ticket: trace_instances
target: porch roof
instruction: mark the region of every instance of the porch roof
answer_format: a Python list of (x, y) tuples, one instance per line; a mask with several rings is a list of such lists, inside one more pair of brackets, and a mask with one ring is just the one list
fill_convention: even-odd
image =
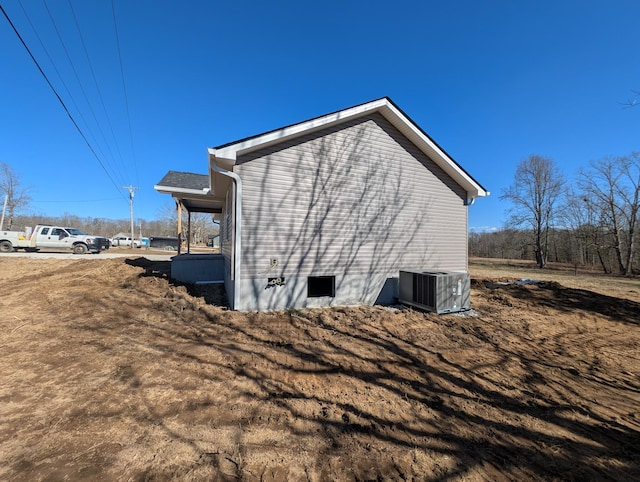
[(222, 213), (223, 198), (216, 198), (211, 192), (209, 175), (170, 170), (154, 187), (155, 190), (161, 193), (171, 194), (173, 198), (183, 206), (189, 212)]

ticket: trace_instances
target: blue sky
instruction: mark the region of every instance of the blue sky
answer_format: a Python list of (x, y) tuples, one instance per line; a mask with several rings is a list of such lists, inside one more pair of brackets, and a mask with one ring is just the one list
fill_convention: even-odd
[[(129, 215), (128, 192), (120, 186), (136, 185), (135, 218), (154, 219), (171, 200), (152, 189), (169, 169), (207, 173), (207, 147), (212, 147), (388, 95), (401, 108), (491, 193), (469, 209), (469, 229), (488, 229), (503, 226), (507, 206), (498, 197), (511, 182), (518, 162), (532, 153), (553, 158), (568, 178), (591, 160), (640, 150), (640, 108), (622, 107), (640, 88), (640, 2), (634, 1), (395, 1), (332, 1), (314, 2), (115, 0), (26, 0), (0, 2), (94, 148), (100, 161), (91, 153), (5, 19), (0, 16), (0, 160), (12, 165), (32, 194), (31, 212), (55, 216), (65, 213), (125, 220)], [(112, 7), (115, 11), (121, 58), (118, 54)]]

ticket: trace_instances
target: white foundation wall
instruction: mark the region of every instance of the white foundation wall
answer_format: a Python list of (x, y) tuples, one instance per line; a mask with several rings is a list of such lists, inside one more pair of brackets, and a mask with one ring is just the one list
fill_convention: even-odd
[(398, 273), (394, 276), (386, 274), (375, 274), (371, 276), (351, 275), (335, 276), (335, 297), (307, 297), (308, 281), (306, 277), (296, 277), (284, 279), (284, 285), (268, 285), (268, 278), (254, 279), (242, 279), (239, 284), (240, 290), (240, 306), (234, 309), (242, 311), (260, 311), (339, 306), (371, 305), (376, 304), (388, 305), (396, 302), (398, 293), (397, 286)]

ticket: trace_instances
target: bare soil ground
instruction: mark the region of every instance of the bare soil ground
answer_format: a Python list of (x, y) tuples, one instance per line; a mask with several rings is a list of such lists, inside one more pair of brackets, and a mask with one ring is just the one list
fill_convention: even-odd
[[(144, 258), (63, 260), (0, 257), (0, 480), (310, 480), (640, 480), (640, 281), (572, 273), (570, 269), (532, 271), (531, 266), (479, 261), (472, 264), (472, 314), (439, 316), (406, 309), (356, 307), (267, 313), (237, 313), (207, 302), (223, 304), (225, 296), (215, 288), (200, 291), (171, 284), (166, 275), (169, 262), (151, 262)], [(535, 285), (500, 285), (496, 282), (524, 277), (548, 280)]]

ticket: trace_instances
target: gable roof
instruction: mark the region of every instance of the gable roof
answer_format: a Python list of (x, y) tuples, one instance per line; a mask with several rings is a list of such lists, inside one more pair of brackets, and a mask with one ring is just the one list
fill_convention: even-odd
[(387, 97), (379, 99), (281, 128), (208, 149), (210, 161), (215, 162), (220, 168), (231, 169), (240, 155), (304, 135), (344, 122), (349, 119), (360, 117), (376, 112), (381, 114), (418, 148), (448, 174), (455, 181), (466, 190), (469, 200), (489, 195), (488, 191), (455, 161), (424, 131)]

